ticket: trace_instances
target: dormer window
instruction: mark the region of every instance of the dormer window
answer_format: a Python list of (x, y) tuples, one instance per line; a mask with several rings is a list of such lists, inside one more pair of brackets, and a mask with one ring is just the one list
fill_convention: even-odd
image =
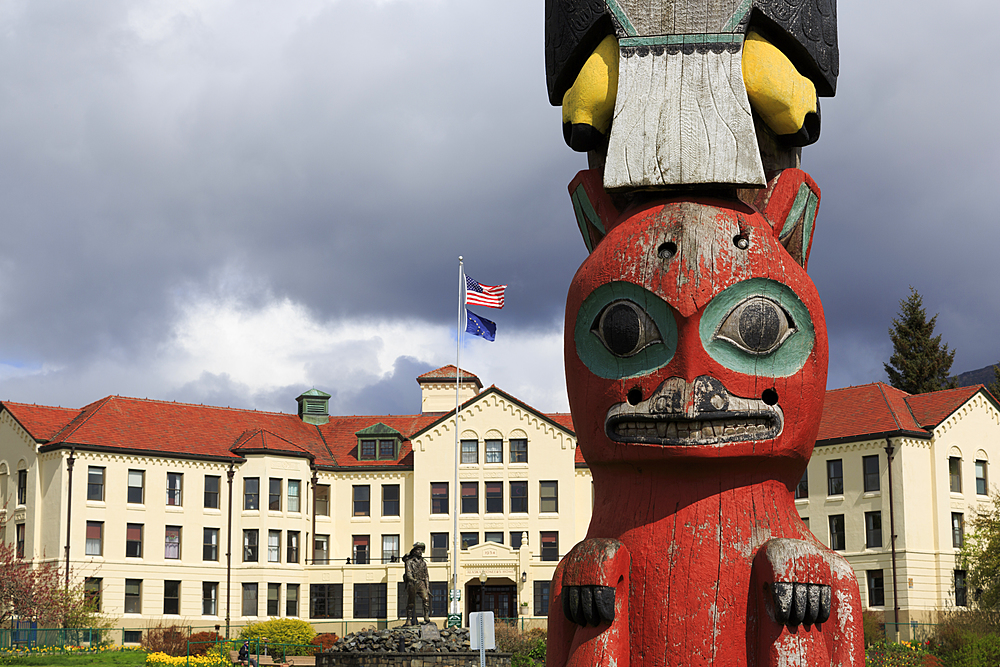
[(402, 434), (381, 422), (355, 433), (358, 438), (358, 459), (373, 461), (395, 461), (398, 457), (402, 440)]

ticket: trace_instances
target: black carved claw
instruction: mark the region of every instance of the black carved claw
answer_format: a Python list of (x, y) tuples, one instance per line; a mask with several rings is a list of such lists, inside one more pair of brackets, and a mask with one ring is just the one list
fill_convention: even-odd
[(563, 611), (568, 620), (582, 626), (588, 625), (596, 626), (603, 622), (612, 622), (614, 618), (615, 600), (615, 588), (608, 586), (590, 585), (586, 586), (563, 586), (562, 591)]
[(829, 619), (831, 608), (831, 587), (827, 585), (789, 582), (774, 582), (773, 587), (773, 595), (775, 620), (792, 628), (801, 624), (809, 625), (822, 623)]

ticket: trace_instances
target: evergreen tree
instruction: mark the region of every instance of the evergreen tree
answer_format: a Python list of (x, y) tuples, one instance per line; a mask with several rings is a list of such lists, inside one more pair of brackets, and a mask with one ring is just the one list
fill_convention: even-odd
[(987, 390), (1000, 402), (1000, 364), (996, 364), (993, 366), (994, 374), (994, 380), (986, 385)]
[(920, 394), (955, 387), (957, 382), (948, 379), (955, 352), (941, 342), (941, 335), (933, 335), (937, 316), (927, 319), (920, 294), (911, 286), (909, 298), (900, 301), (900, 315), (893, 321), (889, 333), (894, 350), (889, 362), (884, 367), (892, 386), (911, 394)]

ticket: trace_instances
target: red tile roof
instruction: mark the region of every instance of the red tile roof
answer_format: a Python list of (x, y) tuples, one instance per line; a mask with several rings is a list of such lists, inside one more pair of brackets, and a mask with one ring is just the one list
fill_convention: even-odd
[(4, 408), (17, 420), (19, 424), (37, 440), (46, 441), (51, 439), (75, 417), (80, 413), (80, 409), (75, 409), (28, 404), (5, 401), (0, 404)]
[[(440, 368), (430, 371), (419, 376), (416, 379), (418, 383), (431, 382), (436, 382), (444, 380), (453, 380), (457, 379), (456, 365), (447, 365)], [(461, 374), (462, 381), (474, 381), (480, 389), (484, 386), (479, 378), (474, 374), (462, 369)]]
[(929, 437), (929, 432), (974, 395), (983, 386), (967, 387), (918, 395), (912, 395), (879, 382), (827, 391), (817, 441), (841, 440), (892, 433), (907, 433)]
[(281, 453), (296, 456), (304, 456), (311, 459), (315, 458), (311, 452), (265, 429), (255, 429), (246, 431), (238, 437), (236, 443), (229, 449), (244, 456), (249, 453)]

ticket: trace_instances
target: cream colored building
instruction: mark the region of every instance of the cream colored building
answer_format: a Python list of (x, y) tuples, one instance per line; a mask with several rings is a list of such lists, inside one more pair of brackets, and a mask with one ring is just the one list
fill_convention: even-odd
[[(415, 541), (425, 542), (432, 586), (432, 617), (445, 621), (457, 518), (459, 603), (463, 614), (486, 607), (501, 615), (544, 624), (551, 578), (558, 559), (587, 534), (593, 500), (592, 477), (577, 447), (569, 414), (542, 414), (494, 386), (484, 389), (476, 376), (463, 373), (459, 391), (457, 485), (455, 466), (455, 367), (449, 366), (419, 376), (422, 412), (416, 415), (341, 417), (328, 415), (328, 395), (313, 389), (298, 397), (298, 414), (269, 413), (110, 396), (78, 410), (7, 402), (0, 405), (0, 494), (5, 500), (3, 537), (31, 559), (64, 561), (67, 542), (73, 576), (99, 595), (101, 608), (133, 633), (160, 621), (200, 627), (245, 623), (272, 616), (298, 616), (339, 634), (362, 626), (401, 622), (403, 566), (400, 559)], [(911, 396), (879, 383), (828, 391), (817, 447), (796, 496), (800, 514), (819, 538), (845, 555), (857, 572), (865, 608), (883, 609), (891, 622), (895, 589), (901, 624), (932, 621), (937, 610), (965, 602), (962, 573), (955, 560), (965, 517), (990, 498), (990, 463), (1000, 461), (1000, 410), (982, 386)], [(895, 587), (889, 533), (895, 522)], [(886, 446), (892, 447), (892, 506)]]
[(408, 416), (339, 417), (327, 415), (328, 395), (314, 389), (298, 397), (298, 414), (267, 413), (110, 396), (78, 410), (7, 402), (0, 408), (0, 492), (6, 500), (4, 537), (32, 560), (64, 560), (67, 542), (72, 574), (99, 597), (101, 609), (135, 631), (161, 621), (205, 628), (278, 616), (301, 616), (340, 634), (355, 627), (394, 622), (404, 613), (402, 557), (417, 540), (426, 543), (432, 589), (432, 616), (445, 620), (457, 499), (459, 539), (458, 578), (463, 613), (487, 607), (502, 617), (542, 617), (547, 614), (548, 584), (559, 558), (584, 536), (592, 502), (589, 474), (578, 452), (569, 414), (542, 414), (495, 387), (483, 390), (479, 378), (463, 373), (460, 389), (458, 488), (455, 483), (455, 369), (452, 365), (420, 376), (422, 413)]
[[(806, 474), (796, 493), (798, 512), (825, 544), (843, 553), (856, 571), (865, 608), (884, 610), (887, 623), (899, 623), (901, 637), (914, 633), (913, 623), (933, 623), (939, 610), (968, 604), (973, 594), (965, 590), (964, 571), (955, 559), (964, 538), (965, 522), (977, 507), (989, 505), (992, 486), (989, 467), (1000, 460), (1000, 413), (995, 399), (980, 385), (913, 396), (881, 383), (828, 391), (819, 438)], [(892, 525), (895, 533), (895, 569), (893, 565)], [(898, 622), (893, 619), (898, 605)]]

